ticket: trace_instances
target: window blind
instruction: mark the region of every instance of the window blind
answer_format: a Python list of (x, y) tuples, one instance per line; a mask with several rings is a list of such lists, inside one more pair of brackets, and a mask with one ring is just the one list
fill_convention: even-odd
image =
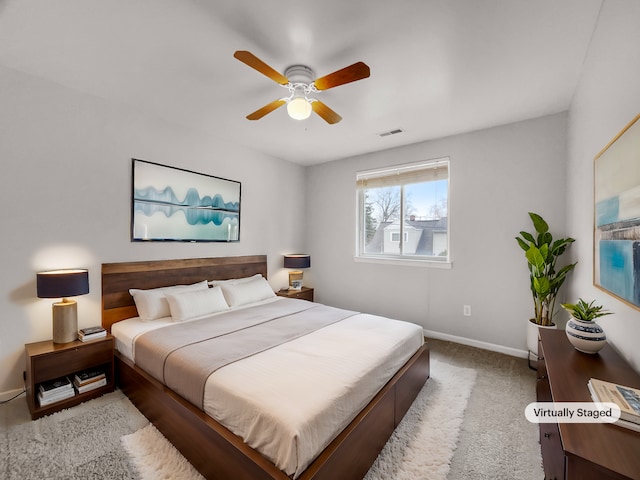
[(449, 162), (449, 158), (443, 158), (423, 162), (360, 172), (356, 174), (357, 187), (361, 189), (396, 186), (440, 180), (447, 180), (449, 176), (448, 170)]

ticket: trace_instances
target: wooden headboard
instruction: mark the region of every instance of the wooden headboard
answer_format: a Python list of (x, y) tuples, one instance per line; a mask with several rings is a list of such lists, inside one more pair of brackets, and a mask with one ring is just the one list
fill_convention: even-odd
[(121, 320), (137, 316), (137, 311), (132, 297), (129, 293), (129, 288), (148, 289), (180, 284), (189, 284), (204, 280), (220, 280), (245, 277), (260, 273), (266, 278), (267, 274), (266, 255), (222, 257), (114, 263), (102, 264), (102, 326), (110, 332), (113, 324)]

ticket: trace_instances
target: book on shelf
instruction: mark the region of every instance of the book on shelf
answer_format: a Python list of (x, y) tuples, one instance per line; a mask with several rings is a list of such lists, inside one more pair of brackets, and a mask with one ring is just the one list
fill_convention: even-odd
[(87, 327), (79, 330), (78, 337), (81, 341), (85, 341), (92, 340), (97, 338), (106, 337), (107, 333), (103, 327), (97, 326), (92, 327)]
[(106, 373), (101, 368), (95, 368), (75, 373), (73, 383), (78, 393), (83, 393), (98, 388), (107, 384)]
[(48, 393), (38, 392), (38, 398), (40, 399), (41, 403), (44, 402), (50, 403), (71, 397), (71, 396), (75, 395), (75, 391), (73, 387), (69, 388), (71, 389), (67, 389), (53, 393), (49, 392)]
[(38, 395), (39, 406), (43, 407), (72, 397), (75, 396), (75, 390), (72, 388), (71, 390), (55, 396), (49, 397), (43, 397), (41, 391)]
[(86, 384), (98, 381), (106, 377), (104, 370), (100, 369), (90, 369), (78, 372), (74, 375), (74, 384), (77, 386), (82, 386)]
[(105, 377), (90, 382), (83, 385), (79, 385), (74, 382), (75, 387), (78, 393), (84, 393), (101, 387), (107, 385), (107, 381)]
[(597, 402), (609, 402), (614, 403), (620, 408), (621, 412), (620, 418), (622, 422), (636, 424), (640, 428), (640, 389), (591, 378), (587, 384), (593, 400)]
[(62, 378), (56, 379), (48, 382), (44, 382), (39, 385), (37, 398), (41, 407), (75, 396), (75, 391), (73, 386), (67, 376)]
[(45, 397), (49, 396), (53, 396), (59, 393), (71, 390), (74, 390), (68, 377), (61, 377), (56, 379), (40, 383), (38, 387), (40, 393)]
[(46, 400), (54, 400), (67, 398), (69, 395), (74, 393), (74, 389), (70, 385), (70, 388), (66, 388), (62, 390), (51, 391), (47, 392), (41, 392), (43, 391), (38, 392), (39, 398)]

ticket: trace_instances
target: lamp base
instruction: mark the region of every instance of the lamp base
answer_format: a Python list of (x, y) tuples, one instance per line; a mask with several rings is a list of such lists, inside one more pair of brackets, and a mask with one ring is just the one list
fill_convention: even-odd
[(303, 272), (301, 271), (290, 271), (289, 274), (289, 289), (292, 290), (301, 290), (302, 286)]
[(52, 305), (53, 315), (53, 343), (68, 343), (77, 339), (78, 326), (77, 325), (77, 304), (75, 300), (64, 299), (60, 302), (55, 303)]

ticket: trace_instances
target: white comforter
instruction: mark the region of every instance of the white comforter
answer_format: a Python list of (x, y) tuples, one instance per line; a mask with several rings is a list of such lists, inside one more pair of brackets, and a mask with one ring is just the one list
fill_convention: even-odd
[[(288, 475), (298, 476), (313, 460), (357, 414), (395, 373), (423, 344), (422, 328), (413, 324), (366, 314), (358, 314), (297, 339), (219, 369), (208, 378), (205, 389), (205, 412), (244, 439), (246, 443), (263, 454)], [(163, 321), (146, 322), (130, 319), (116, 324), (113, 328), (118, 350), (135, 361), (134, 348), (135, 337), (142, 331), (170, 323), (170, 319)], [(281, 298), (274, 301), (289, 301)]]

